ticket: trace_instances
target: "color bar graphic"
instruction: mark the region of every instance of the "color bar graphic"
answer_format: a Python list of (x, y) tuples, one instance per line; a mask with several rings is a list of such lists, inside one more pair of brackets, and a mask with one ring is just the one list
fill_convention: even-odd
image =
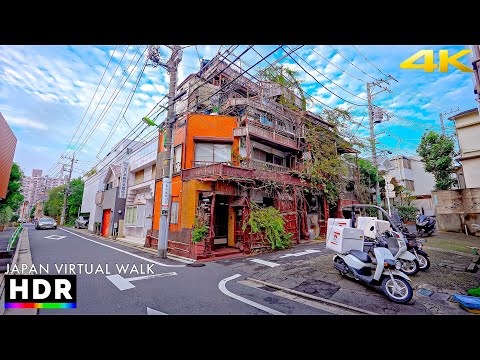
[(66, 309), (77, 308), (76, 303), (5, 303), (5, 308), (14, 309), (24, 309), (28, 308), (47, 309)]

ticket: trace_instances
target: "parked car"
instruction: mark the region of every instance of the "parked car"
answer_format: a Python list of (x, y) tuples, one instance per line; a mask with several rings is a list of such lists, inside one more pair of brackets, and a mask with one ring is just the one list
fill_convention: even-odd
[(75, 220), (74, 225), (74, 227), (77, 228), (88, 228), (89, 218), (88, 216), (80, 216)]
[(57, 223), (54, 218), (49, 217), (45, 217), (39, 219), (36, 224), (35, 227), (37, 230), (42, 229), (57, 229)]

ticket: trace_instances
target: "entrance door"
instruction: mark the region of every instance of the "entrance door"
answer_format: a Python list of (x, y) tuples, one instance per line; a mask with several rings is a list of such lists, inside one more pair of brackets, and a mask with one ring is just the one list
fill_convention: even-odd
[(102, 236), (108, 236), (111, 216), (111, 210), (109, 209), (103, 211), (102, 230)]
[(215, 202), (215, 207), (214, 214), (215, 216), (214, 221), (215, 223), (214, 228), (215, 234), (214, 245), (227, 245), (228, 241), (228, 196), (216, 195)]

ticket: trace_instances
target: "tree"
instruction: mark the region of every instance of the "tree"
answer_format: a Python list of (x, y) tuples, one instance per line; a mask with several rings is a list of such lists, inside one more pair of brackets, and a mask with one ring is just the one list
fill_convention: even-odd
[(449, 190), (452, 186), (456, 184), (456, 180), (451, 177), (454, 148), (454, 141), (433, 131), (424, 132), (416, 152), (423, 158), (425, 165), (425, 171), (432, 173), (435, 179), (435, 186), (437, 190)]
[(33, 206), (31, 210), (29, 216), (30, 214), (30, 218), (33, 218), (35, 216), (36, 206)]
[(359, 185), (358, 183), (355, 192), (357, 196), (359, 202), (364, 203), (372, 203), (372, 194), (370, 190), (374, 188), (377, 180), (379, 182), (380, 188), (384, 188), (385, 181), (371, 161), (362, 158), (358, 158), (356, 162), (359, 170)]
[(48, 194), (48, 199), (44, 205), (44, 214), (53, 217), (57, 217), (61, 215), (63, 204), (64, 195), (65, 189), (65, 185), (61, 185), (51, 189)]
[(23, 177), (23, 173), (18, 164), (14, 163), (13, 162), (12, 166), (8, 185), (6, 198), (0, 201), (0, 209), (7, 206), (13, 211), (17, 211), (23, 202), (24, 196), (20, 193), (21, 187), (21, 181)]
[(70, 186), (70, 194), (67, 199), (67, 212), (66, 210), (67, 218), (66, 223), (73, 223), (78, 215), (78, 211), (80, 208), (82, 203), (84, 187), (84, 182), (80, 179), (82, 178), (78, 178), (71, 181)]
[[(302, 103), (302, 110), (306, 110), (306, 99), (303, 88), (301, 86), (301, 82), (298, 78), (298, 74), (295, 70), (290, 69), (283, 65), (278, 65), (273, 67), (270, 67), (262, 71), (262, 74), (265, 79), (279, 84), (285, 88), (289, 90), (294, 94), (298, 95), (301, 99)], [(294, 104), (294, 99), (289, 98), (282, 94), (279, 98), (279, 103), (294, 109), (298, 108)]]

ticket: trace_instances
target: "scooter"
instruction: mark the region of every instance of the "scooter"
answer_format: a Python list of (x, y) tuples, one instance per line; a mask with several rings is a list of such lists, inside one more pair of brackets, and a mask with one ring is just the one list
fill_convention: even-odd
[[(366, 253), (357, 249), (348, 249), (349, 246), (342, 245), (342, 227), (332, 225), (333, 237), (327, 237), (327, 241), (326, 246), (336, 252), (333, 258), (335, 268), (339, 271), (342, 276), (346, 276), (371, 286), (380, 286), (382, 291), (391, 301), (402, 304), (409, 302), (413, 296), (413, 291), (409, 281), (409, 277), (400, 271), (402, 265), (399, 260), (395, 260), (392, 254), (387, 248), (379, 247), (375, 247), (373, 250), (376, 260), (376, 264), (373, 263), (371, 257)], [(357, 236), (357, 239), (349, 238), (350, 244), (357, 242), (363, 247), (363, 236)], [(359, 230), (355, 229), (346, 229), (349, 230)]]
[(436, 221), (434, 217), (418, 214), (416, 218), (416, 229), (419, 236), (430, 236), (434, 233)]

